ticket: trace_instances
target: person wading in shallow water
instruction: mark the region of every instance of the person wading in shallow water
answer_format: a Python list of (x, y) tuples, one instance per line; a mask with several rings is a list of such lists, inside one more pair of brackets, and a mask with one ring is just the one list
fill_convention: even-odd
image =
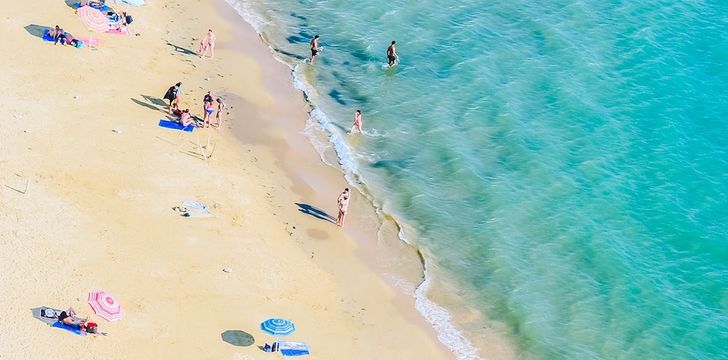
[(350, 133), (353, 133), (355, 129), (358, 130), (359, 133), (363, 133), (362, 124), (362, 118), (360, 109), (355, 111), (355, 116), (353, 125), (351, 129)]
[(343, 192), (339, 196), (337, 200), (338, 208), (338, 213), (336, 225), (343, 228), (345, 219), (349, 204), (350, 196), (349, 188), (345, 188)]
[(310, 42), (311, 57), (309, 59), (309, 63), (312, 63), (315, 57), (318, 55), (319, 51), (318, 40), (320, 37), (317, 33), (314, 37)]
[(388, 63), (389, 67), (392, 67), (396, 65), (398, 60), (398, 55), (396, 51), (396, 41), (392, 41), (390, 45), (387, 49), (387, 53)]

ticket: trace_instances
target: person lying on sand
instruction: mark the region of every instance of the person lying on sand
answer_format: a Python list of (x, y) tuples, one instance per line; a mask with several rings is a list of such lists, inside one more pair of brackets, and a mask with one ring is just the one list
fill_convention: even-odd
[(85, 325), (89, 318), (82, 318), (78, 317), (75, 311), (71, 306), (69, 309), (60, 313), (58, 317), (58, 321), (66, 325), (76, 326), (81, 329), (85, 328)]

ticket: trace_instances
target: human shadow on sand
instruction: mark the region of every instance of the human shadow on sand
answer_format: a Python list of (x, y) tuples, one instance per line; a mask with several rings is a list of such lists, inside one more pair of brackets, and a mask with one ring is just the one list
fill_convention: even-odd
[(317, 218), (323, 220), (334, 223), (337, 222), (335, 218), (324, 211), (308, 204), (300, 203), (294, 203), (299, 207), (299, 211), (306, 214)]
[(138, 100), (134, 98), (130, 98), (130, 100), (139, 105), (150, 109), (159, 111), (162, 110), (158, 107), (148, 103)]
[(147, 95), (141, 95), (148, 103), (156, 105), (162, 107), (166, 108), (169, 104), (163, 100), (163, 99)]
[(198, 55), (197, 52), (195, 52), (191, 50), (184, 47), (179, 46), (175, 44), (173, 44), (168, 41), (167, 40), (166, 44), (171, 47), (173, 47), (173, 50), (176, 52), (183, 53), (181, 54), (188, 55)]
[(43, 38), (43, 35), (46, 29), (47, 29), (51, 28), (47, 26), (43, 26), (35, 24), (31, 24), (24, 27), (25, 30), (30, 34), (34, 36), (39, 38)]

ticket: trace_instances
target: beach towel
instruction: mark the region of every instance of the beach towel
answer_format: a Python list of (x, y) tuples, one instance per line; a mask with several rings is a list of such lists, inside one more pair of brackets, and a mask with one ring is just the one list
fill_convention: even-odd
[(214, 215), (210, 213), (206, 205), (194, 200), (183, 200), (179, 208), (183, 216), (190, 217), (213, 217)]
[(80, 330), (80, 328), (76, 326), (68, 325), (62, 323), (58, 321), (55, 322), (55, 323), (51, 325), (53, 327), (65, 330), (73, 333), (77, 335), (84, 336), (86, 335), (86, 333)]
[(101, 39), (97, 37), (90, 37), (92, 38), (84, 37), (76, 37), (75, 39), (79, 40), (80, 41), (84, 44), (88, 46), (92, 46), (96, 47), (100, 45)]
[(279, 342), (279, 350), (283, 356), (298, 356), (309, 355), (309, 349), (306, 343), (298, 342)]
[(105, 33), (109, 34), (120, 35), (127, 35), (129, 34), (128, 30), (125, 29), (127, 28), (118, 28), (116, 29), (112, 29), (105, 32)]
[(52, 36), (50, 34), (50, 29), (45, 29), (43, 34), (42, 39), (47, 42), (54, 42), (54, 40)]
[(130, 5), (135, 6), (140, 6), (144, 5), (144, 0), (115, 0), (116, 3), (121, 3)]
[[(107, 5), (103, 4), (99, 2), (91, 2), (87, 5), (102, 12), (103, 13), (110, 11), (114, 11)], [(81, 7), (81, 6), (80, 2), (72, 4), (73, 9), (77, 9)]]
[(193, 132), (193, 131), (195, 127), (194, 125), (189, 125), (186, 127), (184, 126), (180, 123), (163, 119), (162, 118), (159, 122), (159, 126), (162, 127), (170, 129), (179, 130), (187, 132)]

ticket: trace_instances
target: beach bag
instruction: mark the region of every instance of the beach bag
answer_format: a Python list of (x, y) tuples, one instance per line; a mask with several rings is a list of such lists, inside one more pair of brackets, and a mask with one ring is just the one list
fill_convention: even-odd
[(126, 24), (128, 25), (132, 23), (133, 21), (133, 19), (131, 15), (126, 15), (125, 20)]
[(96, 334), (98, 330), (97, 328), (97, 324), (92, 322), (88, 322), (86, 325), (86, 332), (93, 334)]

